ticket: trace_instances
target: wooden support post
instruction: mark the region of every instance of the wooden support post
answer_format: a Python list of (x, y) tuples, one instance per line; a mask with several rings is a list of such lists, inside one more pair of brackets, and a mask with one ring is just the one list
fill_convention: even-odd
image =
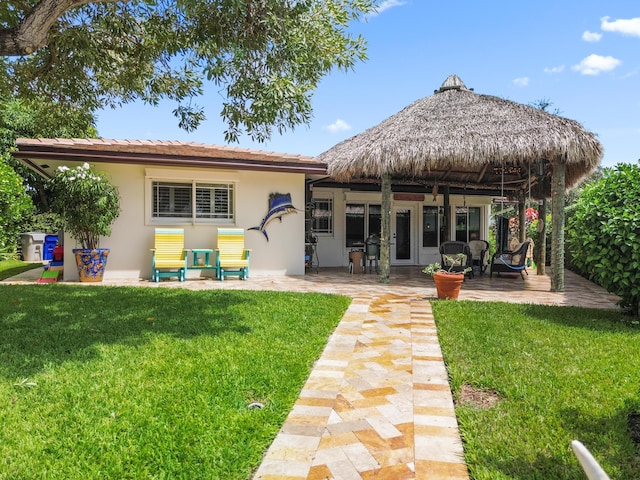
[(520, 243), (524, 242), (527, 235), (525, 231), (526, 227), (526, 219), (525, 200), (523, 192), (518, 192), (518, 207), (519, 229), (519, 233), (518, 238)]
[(391, 204), (391, 175), (385, 172), (382, 176), (381, 188), (382, 198), (381, 207), (382, 211), (381, 220), (381, 232), (380, 255), (380, 283), (389, 283), (390, 271), (390, 242), (391, 234), (390, 230)]
[(552, 200), (552, 224), (551, 267), (551, 291), (556, 292), (560, 292), (564, 291), (564, 205), (565, 183), (565, 168), (566, 166), (564, 158), (555, 158), (552, 163), (553, 170), (552, 173), (551, 192)]
[(443, 187), (443, 198), (444, 218), (445, 228), (442, 230), (444, 234), (440, 241), (441, 243), (450, 240), (451, 236), (451, 219), (450, 196), (450, 189), (448, 185)]
[[(547, 207), (547, 200), (546, 194), (539, 206), (538, 231), (538, 241), (535, 246), (537, 253), (537, 275), (546, 275), (546, 235), (547, 227), (546, 223)], [(546, 192), (546, 185), (543, 190)]]

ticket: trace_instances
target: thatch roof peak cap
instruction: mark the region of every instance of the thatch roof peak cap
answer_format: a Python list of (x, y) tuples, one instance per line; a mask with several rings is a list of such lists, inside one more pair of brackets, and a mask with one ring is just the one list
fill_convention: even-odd
[(449, 90), (458, 90), (473, 91), (473, 89), (467, 88), (463, 81), (455, 74), (450, 74), (447, 78), (442, 84), (439, 90), (435, 90), (434, 93), (438, 93), (443, 92)]

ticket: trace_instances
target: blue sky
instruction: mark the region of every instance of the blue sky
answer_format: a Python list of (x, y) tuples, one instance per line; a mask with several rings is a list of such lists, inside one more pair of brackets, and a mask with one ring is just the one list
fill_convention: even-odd
[[(529, 1), (503, 0), (443, 2), (424, 0), (388, 0), (379, 2), (378, 14), (351, 27), (368, 40), (368, 61), (357, 64), (354, 71), (332, 73), (321, 82), (313, 98), (314, 115), (310, 126), (301, 126), (281, 136), (276, 134), (268, 143), (256, 143), (245, 137), (235, 146), (315, 156), (336, 144), (377, 124), (416, 100), (431, 95), (449, 75), (455, 73), (475, 92), (497, 96), (525, 104), (547, 99), (560, 115), (576, 120), (597, 136), (606, 150), (602, 165), (611, 166), (619, 162), (635, 163), (640, 157), (640, 3), (636, 0), (543, 0)], [(196, 132), (188, 133), (178, 128), (176, 119), (171, 113), (176, 105), (168, 103), (156, 107), (134, 104), (98, 113), (98, 132), (104, 138), (190, 141), (224, 145), (225, 125), (218, 119), (222, 101), (214, 88), (198, 102), (205, 107), (208, 119)]]

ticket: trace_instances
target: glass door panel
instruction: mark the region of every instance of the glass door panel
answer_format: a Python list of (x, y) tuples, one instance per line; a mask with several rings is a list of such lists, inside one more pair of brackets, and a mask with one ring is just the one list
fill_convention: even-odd
[(438, 206), (423, 206), (423, 218), (422, 247), (438, 247), (438, 232), (439, 228), (438, 221)]
[(455, 240), (462, 242), (467, 242), (467, 223), (468, 217), (467, 213), (468, 211), (466, 207), (456, 207), (455, 228)]
[(391, 260), (393, 264), (413, 264), (413, 240), (414, 236), (413, 225), (413, 208), (409, 207), (393, 207), (392, 221)]
[(456, 223), (455, 240), (465, 242), (474, 239), (480, 239), (480, 207), (456, 207)]

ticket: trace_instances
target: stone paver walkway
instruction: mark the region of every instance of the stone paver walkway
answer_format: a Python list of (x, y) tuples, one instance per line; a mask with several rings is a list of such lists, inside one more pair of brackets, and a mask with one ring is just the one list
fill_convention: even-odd
[[(254, 480), (351, 480), (468, 479), (447, 373), (440, 348), (429, 299), (436, 296), (433, 281), (415, 268), (392, 269), (390, 284), (380, 284), (375, 275), (349, 274), (343, 269), (321, 269), (319, 274), (293, 277), (254, 276), (247, 281), (228, 279), (223, 282), (207, 279), (153, 283), (112, 280), (102, 283), (113, 285), (137, 285), (155, 288), (279, 290), (310, 292), (338, 293), (351, 296), (353, 300), (312, 371), (297, 401), (254, 476)], [(616, 308), (617, 297), (568, 271), (565, 277), (565, 293), (551, 293), (549, 277), (531, 274), (524, 280), (508, 276), (490, 279), (486, 275), (465, 281), (460, 299), (489, 300), (542, 304), (573, 305), (597, 308)], [(38, 280), (40, 269), (11, 278), (11, 283), (31, 283)]]
[(468, 478), (450, 390), (429, 302), (422, 298), (387, 294), (376, 298), (356, 297), (329, 342), (280, 433), (272, 445), (254, 479), (275, 479), (455, 479)]

